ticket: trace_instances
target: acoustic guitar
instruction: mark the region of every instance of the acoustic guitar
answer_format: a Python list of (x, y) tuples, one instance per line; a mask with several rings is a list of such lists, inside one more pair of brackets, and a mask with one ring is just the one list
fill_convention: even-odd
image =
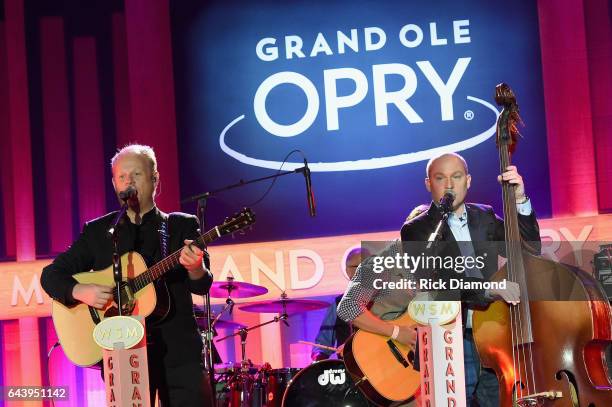
[[(102, 360), (102, 349), (94, 342), (93, 333), (95, 325), (104, 319), (118, 314), (117, 308), (110, 300), (104, 309), (96, 309), (83, 303), (71, 306), (67, 306), (57, 301), (52, 301), (52, 317), (59, 341), (67, 357), (75, 364), (81, 366), (90, 366)], [(157, 298), (154, 284), (166, 273), (179, 265), (180, 249), (179, 249), (148, 269), (141, 255), (136, 252), (128, 252), (121, 256), (122, 280), (120, 287), (120, 292), (123, 315), (135, 315), (146, 317), (155, 313)], [(246, 208), (230, 218), (226, 219), (224, 223), (213, 228), (198, 237), (193, 243), (201, 248), (227, 234), (241, 230), (255, 222), (255, 215), (250, 209)], [(79, 273), (72, 276), (80, 283), (85, 284), (96, 284), (117, 287), (114, 281), (112, 265), (104, 270)], [(117, 290), (114, 290), (114, 303), (118, 304)]]
[[(393, 406), (403, 404), (413, 400), (420, 386), (420, 376), (418, 371), (414, 370), (414, 362), (415, 354), (409, 347), (387, 337), (363, 330), (359, 330), (349, 338), (344, 346), (343, 355), (346, 368), (351, 375), (355, 383), (366, 397), (378, 405), (385, 406)], [(411, 326), (415, 324), (407, 312), (390, 322), (399, 326)]]

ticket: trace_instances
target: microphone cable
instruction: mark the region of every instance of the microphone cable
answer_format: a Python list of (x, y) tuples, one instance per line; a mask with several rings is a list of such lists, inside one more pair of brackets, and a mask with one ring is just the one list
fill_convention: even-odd
[[(278, 177), (275, 177), (270, 184), (267, 189), (261, 197), (252, 203), (246, 205), (244, 206), (251, 207), (252, 207), (258, 204), (265, 199), (265, 198), (269, 193), (274, 185)], [(290, 151), (285, 157), (282, 162), (281, 165), (277, 171), (276, 175), (280, 174), (282, 171), (282, 169), (286, 162), (289, 157), (294, 153), (300, 153), (303, 159), (307, 159), (306, 158), (302, 150), (298, 149), (293, 149), (295, 150)]]

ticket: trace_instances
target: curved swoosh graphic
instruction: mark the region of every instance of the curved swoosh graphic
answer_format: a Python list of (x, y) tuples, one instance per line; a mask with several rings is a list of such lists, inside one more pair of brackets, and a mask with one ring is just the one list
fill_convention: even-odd
[[(495, 121), (492, 126), (476, 136), (454, 143), (417, 152), (401, 154), (387, 157), (380, 157), (350, 161), (328, 162), (313, 162), (308, 164), (311, 171), (318, 172), (347, 171), (378, 169), (407, 164), (425, 160), (446, 152), (457, 152), (471, 148), (485, 141), (495, 134), (496, 126)], [(232, 127), (245, 118), (244, 114), (231, 121), (222, 131), (219, 140), (221, 150), (231, 157), (243, 163), (248, 165), (277, 170), (281, 166), (282, 162), (253, 158), (232, 149), (225, 142), (226, 134)], [(494, 112), (496, 120), (499, 113), (493, 105), (481, 99), (470, 96), (466, 96), (468, 100), (481, 104)], [(289, 171), (302, 167), (304, 162), (285, 162), (283, 168)]]

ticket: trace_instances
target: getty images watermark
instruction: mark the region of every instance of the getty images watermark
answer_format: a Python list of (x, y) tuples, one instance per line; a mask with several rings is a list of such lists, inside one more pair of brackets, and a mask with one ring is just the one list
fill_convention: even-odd
[[(519, 243), (506, 244), (502, 241), (473, 241), (469, 242), (441, 241), (430, 247), (427, 241), (361, 241), (362, 261), (354, 279), (362, 284), (376, 290), (402, 290), (435, 292), (436, 300), (455, 300), (465, 298), (474, 300), (497, 298), (505, 293), (516, 295), (519, 282), (524, 275), (526, 287), (538, 288), (528, 291), (530, 301), (591, 301), (594, 295), (599, 298), (612, 300), (612, 242), (592, 241), (520, 241), (521, 261), (508, 263), (506, 257), (508, 247)], [(585, 286), (593, 293), (585, 296)]]
[(371, 241), (362, 243), (362, 272), (370, 276), (367, 280), (375, 290), (383, 290), (454, 291), (461, 290), (494, 290), (499, 291), (507, 289), (508, 283), (507, 278), (493, 279), (489, 278), (498, 268), (498, 255), (502, 246), (497, 244), (477, 245), (478, 251), (474, 249), (472, 242), (440, 242), (433, 248), (427, 248), (427, 242), (404, 242), (396, 241), (390, 242)]
[(393, 254), (381, 255), (375, 255), (370, 258), (372, 271), (377, 274), (381, 274), (388, 269), (417, 276), (409, 278), (402, 278), (391, 281), (386, 278), (375, 278), (372, 283), (373, 288), (377, 289), (422, 290), (428, 291), (433, 290), (488, 290), (492, 289), (503, 290), (507, 289), (507, 280), (495, 281), (475, 281), (451, 276), (445, 279), (441, 278), (422, 277), (422, 274), (435, 274), (445, 270), (451, 270), (460, 275), (468, 271), (473, 275), (483, 276), (486, 265), (487, 252), (480, 256), (464, 255), (454, 256), (428, 255), (421, 253), (417, 256), (398, 252)]

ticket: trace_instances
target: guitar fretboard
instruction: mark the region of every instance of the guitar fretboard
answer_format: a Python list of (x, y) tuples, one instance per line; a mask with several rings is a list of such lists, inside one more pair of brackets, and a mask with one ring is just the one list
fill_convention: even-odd
[[(165, 274), (165, 273), (179, 265), (179, 261), (181, 248), (168, 256), (144, 272), (133, 279), (132, 282), (134, 292), (137, 292), (149, 284), (155, 281)], [(199, 237), (192, 243), (198, 246), (206, 245), (222, 235), (217, 226)]]

